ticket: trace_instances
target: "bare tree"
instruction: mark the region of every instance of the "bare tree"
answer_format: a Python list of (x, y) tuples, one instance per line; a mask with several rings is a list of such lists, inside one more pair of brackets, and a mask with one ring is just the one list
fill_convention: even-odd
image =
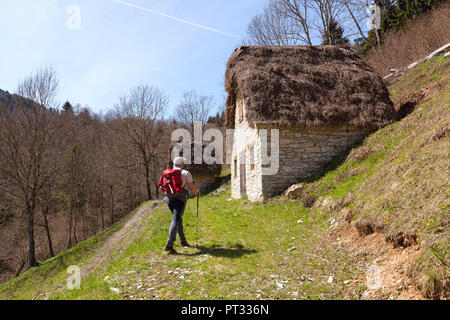
[[(151, 182), (151, 163), (155, 156), (155, 143), (158, 143), (160, 139), (156, 134), (155, 127), (157, 120), (161, 118), (163, 111), (167, 108), (168, 102), (168, 97), (161, 91), (155, 87), (143, 86), (139, 86), (130, 92), (129, 96), (121, 97), (119, 102), (115, 107), (115, 117), (118, 121), (116, 128), (118, 132), (133, 148), (135, 153), (139, 155), (141, 163), (144, 169), (144, 174), (146, 182), (147, 196), (148, 201), (152, 199)], [(112, 186), (109, 190), (112, 191)]]
[(176, 109), (175, 116), (175, 120), (186, 128), (191, 129), (194, 127), (194, 121), (201, 121), (204, 126), (207, 122), (208, 118), (211, 111), (214, 106), (213, 98), (209, 96), (203, 96), (199, 94), (194, 90), (184, 92), (183, 96), (183, 100), (179, 103)]
[(259, 45), (279, 46), (302, 45), (314, 45), (314, 39), (324, 39), (326, 44), (334, 44), (332, 37), (334, 28), (338, 25), (342, 28), (345, 22), (350, 18), (344, 14), (345, 9), (344, 0), (270, 0), (269, 5), (265, 8), (263, 13), (253, 18), (248, 28), (247, 32), (250, 44)]
[(311, 14), (312, 13), (311, 0), (273, 0), (279, 8), (279, 12), (287, 17), (287, 21), (291, 21), (293, 28), (295, 28), (296, 37), (299, 39), (300, 44), (305, 44), (311, 46), (313, 45), (312, 38), (312, 26), (313, 20)]
[(18, 87), (18, 94), (23, 97), (13, 110), (5, 110), (0, 117), (0, 166), (1, 176), (7, 179), (11, 187), (7, 191), (17, 200), (24, 211), (26, 218), (28, 242), (28, 267), (37, 266), (35, 243), (34, 219), (38, 198), (43, 189), (50, 183), (59, 170), (58, 155), (55, 151), (54, 144), (60, 130), (60, 125), (56, 118), (57, 114), (49, 109), (56, 106), (55, 100), (58, 84), (55, 73), (51, 67), (42, 67), (38, 72), (22, 81)]

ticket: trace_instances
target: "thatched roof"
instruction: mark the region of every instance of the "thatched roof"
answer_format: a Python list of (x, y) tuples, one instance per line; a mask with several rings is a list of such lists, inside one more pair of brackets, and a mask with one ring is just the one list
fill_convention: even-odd
[(395, 111), (387, 89), (381, 77), (350, 50), (333, 46), (322, 46), (320, 47), (241, 47), (232, 54), (227, 66), (225, 87), (228, 92), (226, 119), (226, 128), (234, 128), (236, 101), (244, 99), (246, 108), (246, 117), (251, 124), (263, 123), (307, 127), (338, 126), (347, 125), (361, 128), (376, 129), (395, 121)]

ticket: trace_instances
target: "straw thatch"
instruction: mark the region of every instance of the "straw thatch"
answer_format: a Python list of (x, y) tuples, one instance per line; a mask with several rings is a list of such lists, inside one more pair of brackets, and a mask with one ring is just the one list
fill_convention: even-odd
[(347, 49), (330, 46), (320, 47), (241, 47), (232, 54), (227, 66), (225, 87), (228, 92), (226, 119), (226, 128), (234, 128), (236, 101), (244, 99), (246, 108), (245, 115), (250, 124), (263, 123), (307, 127), (337, 126), (348, 125), (354, 127), (369, 129), (376, 129), (395, 121), (395, 111), (387, 89), (381, 77), (355, 54)]

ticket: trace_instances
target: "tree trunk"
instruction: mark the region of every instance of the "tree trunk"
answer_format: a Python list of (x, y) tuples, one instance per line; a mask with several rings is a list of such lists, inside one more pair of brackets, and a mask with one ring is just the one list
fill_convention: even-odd
[(28, 245), (28, 264), (29, 268), (33, 268), (33, 267), (37, 266), (35, 251), (34, 227), (34, 206), (32, 205), (27, 207), (27, 223)]
[(18, 269), (15, 273), (15, 277), (18, 277), (21, 273), (24, 267), (25, 267), (26, 261), (22, 261)]
[(382, 46), (381, 45), (381, 41), (379, 33), (379, 30), (376, 28), (375, 27), (375, 31), (377, 39), (378, 47)]
[(72, 229), (73, 219), (72, 214), (73, 216), (72, 208), (70, 208), (69, 217), (69, 227), (68, 238), (67, 249), (70, 249), (72, 246)]
[(113, 189), (113, 185), (110, 185), (110, 192), (111, 208), (111, 224), (112, 226), (115, 222), (114, 221), (114, 206)]
[(101, 201), (101, 215), (102, 227), (102, 231), (106, 230), (105, 229), (105, 225), (104, 210), (104, 201), (103, 188), (102, 186)]
[(74, 215), (73, 232), (75, 244), (78, 244), (77, 233), (77, 211), (76, 209)]
[(48, 219), (47, 215), (49, 210), (47, 206), (43, 212), (44, 220), (44, 227), (46, 232), (48, 244), (49, 251), (50, 257), (54, 257), (54, 252), (53, 247), (50, 230), (49, 227)]
[(158, 201), (159, 197), (159, 185), (157, 184), (155, 186), (156, 198)]
[(354, 15), (346, 0), (343, 2), (356, 26), (360, 34), (368, 44), (369, 42), (368, 38), (364, 35), (364, 33), (361, 28), (360, 24)]
[(84, 208), (82, 212), (82, 221), (83, 235), (85, 241), (87, 238), (87, 233), (86, 226), (87, 222), (86, 221), (87, 207), (84, 207)]

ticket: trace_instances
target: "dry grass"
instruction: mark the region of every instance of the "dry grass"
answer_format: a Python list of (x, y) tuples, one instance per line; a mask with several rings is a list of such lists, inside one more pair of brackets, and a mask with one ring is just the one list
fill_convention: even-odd
[(402, 68), (429, 55), (433, 51), (450, 42), (450, 3), (447, 2), (415, 21), (410, 22), (403, 30), (392, 33), (386, 36), (384, 43), (380, 48), (374, 48), (365, 58), (366, 62), (383, 75), (389, 74), (391, 68), (397, 69)]
[(395, 120), (395, 112), (386, 87), (380, 76), (361, 59), (349, 50), (331, 46), (322, 46), (318, 47), (242, 47), (235, 51), (229, 59), (226, 75), (226, 89), (229, 93), (226, 114), (226, 127), (234, 128), (236, 101), (245, 100), (245, 117), (251, 123), (264, 123), (313, 127), (346, 125), (366, 129), (379, 129)]

